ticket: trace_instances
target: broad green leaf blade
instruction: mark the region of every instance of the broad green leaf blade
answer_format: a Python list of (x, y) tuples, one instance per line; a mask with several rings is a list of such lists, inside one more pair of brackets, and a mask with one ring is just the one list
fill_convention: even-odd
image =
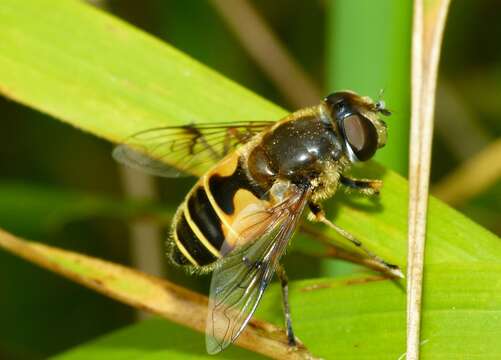
[[(298, 335), (315, 355), (329, 359), (398, 359), (405, 351), (405, 286), (403, 282), (396, 283), (369, 275), (365, 277), (359, 275), (339, 280), (314, 280), (294, 283), (291, 287), (291, 305), (294, 315), (293, 319)], [(423, 359), (479, 359), (484, 358), (495, 359), (501, 357), (501, 345), (499, 338), (501, 314), (501, 263), (478, 263), (473, 268), (470, 264), (456, 263), (443, 263), (428, 266), (425, 275), (425, 288), (423, 313), (422, 348)], [(267, 296), (259, 314), (266, 314), (268, 319), (273, 313), (278, 324), (281, 320), (278, 301), (280, 289), (276, 288)]]
[[(295, 328), (299, 337), (310, 345), (315, 355), (330, 359), (399, 359), (405, 351), (405, 294), (402, 284), (392, 282), (373, 275), (358, 275), (336, 280), (322, 279), (295, 282), (291, 284), (291, 303)], [(495, 359), (501, 357), (501, 345), (498, 340), (501, 311), (501, 264), (483, 264), (473, 270), (467, 265), (449, 263), (429, 267), (426, 276), (426, 287), (422, 352), (423, 359)], [(167, 355), (171, 358), (203, 358), (202, 336), (188, 333), (172, 325), (153, 320), (133, 326), (79, 347), (58, 357), (65, 360), (88, 359), (96, 356), (114, 359), (140, 356), (144, 360), (156, 359)], [(278, 324), (282, 321), (279, 301), (280, 289), (275, 284), (266, 294), (258, 315), (272, 319)], [(166, 336), (172, 330), (181, 332), (183, 336), (176, 343)], [(222, 354), (246, 358), (252, 358), (249, 353), (228, 352)]]
[(3, 95), (56, 117), (84, 130), (113, 141), (119, 141), (134, 132), (153, 127), (194, 122), (245, 120), (274, 120), (284, 115), (285, 111), (225, 78), (149, 35), (81, 1), (71, 0), (29, 0), (25, 1), (5, 0), (0, 3), (0, 91)]
[[(151, 360), (156, 359), (213, 359), (205, 352), (204, 335), (196, 333), (176, 324), (169, 323), (162, 319), (153, 318), (142, 322), (136, 325), (130, 326), (100, 338), (54, 357), (53, 360), (77, 360), (100, 359), (112, 360), (135, 359)], [(236, 347), (232, 347), (217, 356), (222, 359), (264, 359), (259, 355)]]

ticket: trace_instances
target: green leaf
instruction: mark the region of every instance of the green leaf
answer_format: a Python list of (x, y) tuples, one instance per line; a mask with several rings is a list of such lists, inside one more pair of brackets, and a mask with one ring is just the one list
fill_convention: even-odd
[[(151, 127), (199, 121), (247, 120), (279, 119), (285, 111), (232, 82), (167, 45), (123, 22), (75, 0), (1, 0), (0, 5), (0, 93), (83, 130), (112, 141), (119, 141), (133, 132)], [(499, 347), (493, 337), (501, 331), (498, 275), (501, 250), (501, 243), (497, 237), (439, 201), (431, 198), (429, 210), (423, 340), (430, 339), (423, 347), (423, 355), (432, 358), (447, 358), (446, 354), (464, 354), (486, 358), (499, 356)], [(361, 358), (395, 358), (404, 352), (404, 294), (402, 288), (387, 281), (374, 282), (353, 286), (354, 282), (364, 281), (367, 275), (356, 275), (349, 281), (335, 280), (332, 288), (307, 292), (300, 292), (301, 284), (293, 286), (292, 303), (298, 334), (316, 355)], [(329, 203), (329, 215), (341, 226), (352, 232), (372, 250), (391, 262), (404, 266), (406, 253), (407, 185), (405, 179), (373, 163), (354, 171), (364, 176), (381, 178), (386, 183), (379, 200), (369, 200), (352, 196), (338, 196)], [(260, 316), (273, 318), (279, 323), (278, 291), (270, 290), (260, 311)], [(77, 274), (90, 283), (94, 274), (83, 272)], [(132, 279), (126, 276), (120, 280), (125, 284)]]
[[(294, 312), (294, 324), (298, 336), (309, 345), (315, 355), (331, 359), (399, 359), (405, 351), (405, 292), (401, 285), (372, 275), (362, 275), (335, 280), (322, 279), (294, 282), (291, 287), (291, 305)], [(501, 264), (482, 264), (473, 268), (464, 264), (442, 264), (428, 267), (426, 274), (426, 285), (422, 353), (423, 359), (479, 358), (486, 359), (498, 359), (501, 355), (501, 345), (498, 340), (499, 323), (501, 316)], [(172, 358), (209, 358), (204, 352), (202, 336), (193, 334), (178, 327), (155, 320), (150, 320), (117, 332), (57, 357), (62, 360), (87, 359), (97, 356), (113, 359), (139, 357), (143, 359)], [(268, 290), (257, 314), (264, 318), (272, 319), (279, 325), (282, 320), (279, 303), (280, 289), (276, 285)], [(247, 352), (231, 352), (223, 353), (231, 358), (254, 358)], [(164, 334), (175, 334), (171, 338)]]
[[(380, 281), (372, 275), (367, 277), (355, 276), (350, 278), (338, 280), (315, 280), (297, 283), (292, 286), (292, 305), (297, 333), (315, 355), (327, 358), (344, 359), (398, 359), (405, 351), (405, 287), (402, 282)], [(498, 359), (501, 354), (501, 344), (497, 341), (501, 311), (501, 283), (499, 279), (501, 264), (493, 264), (483, 263), (473, 267), (465, 264), (443, 263), (439, 265), (428, 266), (425, 275), (425, 288), (422, 335), (422, 359), (474, 358), (480, 354), (480, 358)], [(311, 285), (317, 286), (315, 290), (305, 291)], [(277, 307), (276, 301), (267, 305)], [(266, 311), (266, 305), (261, 308)]]
[(119, 141), (134, 132), (161, 125), (208, 121), (254, 120), (279, 119), (286, 112), (184, 55), (175, 49), (117, 19), (81, 2), (73, 0), (30, 0), (21, 2), (8, 0), (0, 3), (0, 93), (8, 97), (47, 113), (72, 125), (112, 141)]
[[(96, 340), (53, 358), (55, 360), (75, 360), (100, 359), (114, 360), (133, 359), (204, 359), (213, 358), (206, 354), (203, 334), (194, 332), (175, 324), (169, 323), (164, 320), (154, 318), (126, 328), (100, 338)], [(234, 347), (217, 356), (222, 359), (260, 359), (264, 357), (244, 350)]]

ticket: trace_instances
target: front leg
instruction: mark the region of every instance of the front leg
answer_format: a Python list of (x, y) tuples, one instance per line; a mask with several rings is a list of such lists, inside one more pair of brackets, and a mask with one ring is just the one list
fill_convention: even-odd
[(361, 249), (365, 254), (385, 268), (387, 269), (387, 271), (397, 277), (404, 278), (404, 276), (402, 272), (398, 266), (387, 262), (383, 259), (377, 255), (373, 253), (364, 246), (361, 241), (356, 238), (351, 234), (345, 230), (338, 226), (333, 223), (325, 217), (325, 214), (322, 208), (319, 204), (313, 202), (309, 202), (309, 206), (312, 216), (308, 216), (309, 220), (321, 222), (334, 230), (341, 235), (343, 239), (348, 240), (352, 244)]
[(344, 186), (350, 189), (357, 191), (366, 195), (378, 195), (383, 183), (381, 180), (363, 179), (355, 179), (342, 175), (341, 175), (340, 179), (340, 183)]

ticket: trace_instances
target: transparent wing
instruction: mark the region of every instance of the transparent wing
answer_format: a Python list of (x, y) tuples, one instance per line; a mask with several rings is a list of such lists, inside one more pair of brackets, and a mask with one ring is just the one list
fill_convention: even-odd
[(195, 169), (201, 172), (205, 171), (213, 164), (218, 161), (237, 146), (248, 141), (255, 135), (273, 124), (271, 121), (256, 121), (252, 122), (217, 123), (154, 128), (139, 132), (131, 136), (113, 150), (113, 157), (119, 162), (150, 174), (167, 177), (191, 176)]
[(208, 315), (206, 329), (206, 347), (209, 354), (219, 353), (236, 340), (247, 324), (255, 311), (260, 300), (275, 271), (279, 260), (284, 253), (288, 243), (296, 228), (307, 200), (309, 193), (298, 188), (293, 188), (287, 198), (271, 209), (265, 210), (266, 216), (261, 211), (248, 215), (256, 221), (246, 219), (247, 229), (240, 234), (248, 245), (237, 247), (232, 251), (228, 252), (218, 267), (214, 270), (211, 282)]

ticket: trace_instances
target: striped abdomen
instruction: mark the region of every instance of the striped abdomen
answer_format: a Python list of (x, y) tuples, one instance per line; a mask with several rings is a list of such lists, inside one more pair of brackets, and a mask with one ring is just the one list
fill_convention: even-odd
[(223, 255), (233, 248), (235, 236), (231, 236), (238, 231), (235, 227), (240, 214), (246, 209), (264, 208), (262, 199), (267, 190), (251, 182), (241, 165), (241, 157), (237, 151), (224, 159), (202, 177), (192, 189), (183, 203), (178, 210), (172, 226), (172, 244), (170, 255), (172, 261), (179, 265), (190, 265), (196, 268), (207, 267), (212, 264)]

